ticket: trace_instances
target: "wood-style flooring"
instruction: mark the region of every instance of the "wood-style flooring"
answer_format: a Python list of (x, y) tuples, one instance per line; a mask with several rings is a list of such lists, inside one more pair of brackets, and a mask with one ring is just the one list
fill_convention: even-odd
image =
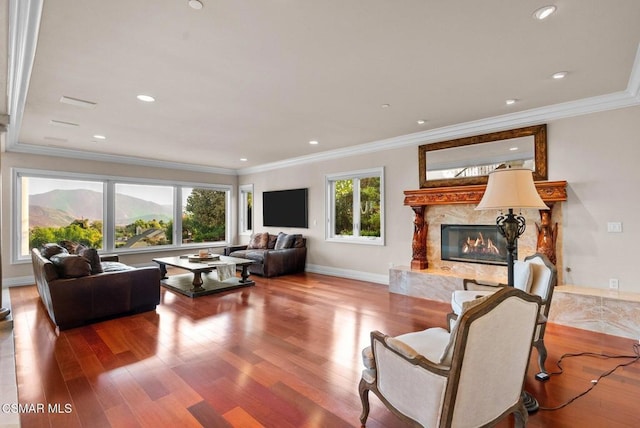
[[(268, 279), (253, 276), (257, 286), (193, 299), (162, 289), (161, 302), (156, 311), (115, 319), (55, 334), (34, 285), (10, 289), (13, 312), (19, 399), (21, 405), (46, 405), (45, 412), (21, 413), (22, 427), (289, 427), (358, 427), (361, 408), (357, 388), (362, 367), (360, 350), (369, 344), (369, 332), (376, 329), (392, 335), (443, 325), (450, 305), (388, 293), (386, 286), (308, 273)], [(592, 391), (559, 411), (539, 411), (529, 417), (529, 427), (640, 427), (640, 363), (619, 370), (599, 383)], [(526, 388), (546, 407), (557, 406), (590, 386), (592, 379), (622, 361), (593, 358), (568, 359), (564, 363), (564, 373), (542, 383), (532, 379), (537, 367), (534, 349)], [(634, 341), (551, 324), (547, 330), (548, 368), (553, 371), (560, 354), (586, 351), (630, 355)], [(403, 426), (372, 394), (368, 428)], [(501, 427), (513, 426), (511, 420), (500, 423)]]

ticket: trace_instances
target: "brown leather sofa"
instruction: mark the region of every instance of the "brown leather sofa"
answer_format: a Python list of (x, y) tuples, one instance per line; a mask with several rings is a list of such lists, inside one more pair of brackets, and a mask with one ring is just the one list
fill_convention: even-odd
[[(90, 267), (88, 273), (84, 260), (74, 260), (74, 267), (56, 265), (50, 258), (57, 262), (60, 258), (34, 248), (31, 253), (34, 275), (40, 297), (54, 325), (63, 330), (118, 316), (154, 310), (160, 301), (160, 271), (158, 267), (133, 268), (118, 262), (116, 256), (109, 256), (108, 260), (97, 261), (99, 267), (87, 259)], [(90, 269), (98, 269), (102, 273), (92, 273)]]
[(292, 234), (288, 235), (281, 232), (277, 235), (266, 233), (254, 233), (251, 237), (248, 245), (231, 246), (224, 249), (224, 254), (228, 256), (250, 259), (256, 262), (248, 267), (249, 273), (267, 277), (272, 277), (287, 274), (302, 272), (305, 270), (307, 249), (306, 246), (306, 238), (298, 234)]

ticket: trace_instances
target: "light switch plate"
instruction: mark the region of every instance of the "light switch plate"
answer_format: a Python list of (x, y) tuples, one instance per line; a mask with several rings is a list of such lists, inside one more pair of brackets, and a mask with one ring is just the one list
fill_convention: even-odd
[(622, 223), (620, 222), (608, 222), (607, 225), (607, 232), (612, 233), (622, 233)]

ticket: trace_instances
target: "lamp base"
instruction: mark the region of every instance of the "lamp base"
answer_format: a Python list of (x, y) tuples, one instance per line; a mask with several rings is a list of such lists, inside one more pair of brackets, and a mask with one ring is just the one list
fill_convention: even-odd
[(535, 398), (529, 393), (527, 391), (523, 391), (522, 394), (524, 405), (528, 413), (534, 413), (538, 411), (539, 409), (539, 404)]

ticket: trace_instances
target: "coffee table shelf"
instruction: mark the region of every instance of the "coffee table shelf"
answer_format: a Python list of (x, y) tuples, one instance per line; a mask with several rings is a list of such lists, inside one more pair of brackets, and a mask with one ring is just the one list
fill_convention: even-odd
[[(200, 262), (192, 261), (187, 258), (177, 256), (177, 257), (154, 258), (153, 261), (159, 265), (161, 272), (163, 278), (161, 284), (171, 290), (192, 298), (208, 295), (243, 287), (254, 286), (255, 282), (249, 279), (248, 266), (254, 263), (253, 260), (224, 256), (220, 256), (219, 261), (212, 263), (205, 261)], [(216, 270), (220, 262), (242, 267), (242, 272), (240, 278), (233, 276), (223, 281), (219, 280)], [(166, 265), (189, 271), (190, 273), (168, 276), (167, 275)]]

